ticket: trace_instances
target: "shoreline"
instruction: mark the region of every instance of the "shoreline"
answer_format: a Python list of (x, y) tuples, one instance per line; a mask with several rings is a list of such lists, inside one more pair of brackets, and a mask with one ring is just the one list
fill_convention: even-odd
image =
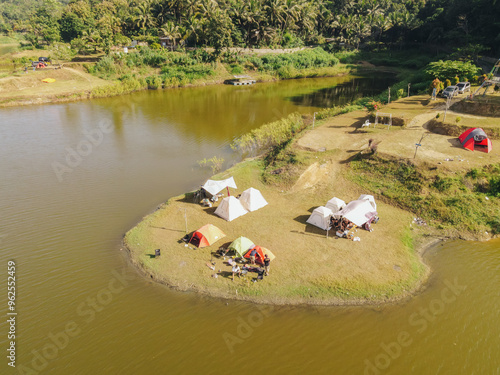
[[(420, 293), (424, 289), (432, 271), (424, 258), (427, 251), (442, 241), (461, 239), (487, 240), (499, 236), (457, 232), (452, 228), (445, 229), (413, 224), (415, 215), (380, 197), (378, 211), (383, 223), (374, 226), (374, 232), (359, 231), (355, 235), (361, 237), (361, 242), (354, 242), (330, 236), (325, 239), (325, 232), (306, 224), (306, 220), (313, 208), (336, 196), (349, 201), (368, 191), (347, 177), (348, 168), (343, 161), (351, 158), (353, 151), (345, 148), (345, 144), (355, 144), (360, 153), (370, 138), (379, 135), (387, 138), (378, 153), (388, 151), (401, 156), (414, 154), (413, 133), (440, 107), (425, 104), (427, 100), (421, 99), (422, 107), (415, 113), (409, 129), (351, 131), (364, 112), (359, 110), (321, 120), (314, 129), (308, 128), (292, 140), (292, 148), (299, 159), (307, 161), (302, 169), (296, 170), (294, 184), (283, 188), (262, 180), (264, 162), (261, 157), (246, 159), (213, 178), (220, 179), (233, 175), (241, 191), (249, 187), (259, 188), (268, 202), (272, 202), (273, 212), (266, 212), (266, 207), (229, 223), (213, 214), (214, 209), (204, 209), (193, 203), (190, 192), (169, 199), (147, 215), (124, 235), (123, 246), (131, 262), (142, 276), (180, 291), (189, 291), (212, 297), (275, 305), (371, 305), (400, 302)], [(206, 263), (213, 260), (211, 255), (225, 240), (204, 249), (188, 248), (180, 239), (185, 224), (174, 213), (180, 210), (187, 210), (190, 225), (189, 232), (208, 223), (218, 226), (227, 236), (228, 243), (241, 235), (257, 240), (256, 243), (272, 250), (277, 257), (271, 268), (271, 275), (262, 282), (251, 285), (248, 278), (231, 283), (227, 265), (215, 266), (223, 276), (216, 279)], [(440, 160), (448, 156), (447, 151), (441, 154), (435, 152), (428, 140), (428, 151), (421, 151), (422, 162), (441, 164)], [(484, 164), (483, 156), (467, 154), (471, 163)], [(436, 136), (432, 144), (436, 147), (447, 141), (447, 136)], [(161, 248), (162, 256), (159, 260), (151, 256), (154, 248)], [(285, 246), (277, 237), (281, 233), (289, 242)], [(403, 100), (392, 105), (398, 109), (407, 104)], [(459, 168), (459, 164), (442, 168)]]
[[(238, 291), (238, 287), (228, 290), (223, 287), (219, 288), (206, 288), (195, 283), (182, 283), (182, 277), (173, 278), (154, 269), (154, 266), (148, 267), (141, 259), (141, 254), (134, 251), (127, 242), (127, 234), (156, 214), (167, 209), (171, 202), (178, 200), (186, 201), (186, 195), (182, 194), (171, 198), (165, 203), (161, 204), (148, 214), (124, 235), (121, 247), (127, 254), (128, 260), (142, 277), (167, 286), (172, 289), (182, 292), (192, 292), (213, 298), (229, 300), (238, 300), (255, 303), (288, 306), (306, 305), (313, 306), (321, 306), (374, 305), (401, 302), (418, 294), (425, 289), (427, 281), (432, 271), (430, 267), (425, 261), (424, 256), (427, 250), (450, 237), (430, 235), (426, 240), (425, 232), (414, 235), (413, 240), (417, 243), (413, 251), (422, 267), (422, 273), (409, 289), (405, 289), (402, 293), (386, 297), (367, 298), (355, 297), (344, 298), (340, 296), (323, 296), (319, 298), (311, 297), (291, 297), (277, 296), (272, 294), (266, 295), (250, 296)], [(204, 263), (201, 267), (201, 272), (207, 273), (204, 277), (209, 278)], [(203, 253), (203, 249), (197, 249), (193, 251)], [(244, 160), (235, 166), (248, 162)], [(338, 241), (351, 242), (344, 239)], [(183, 251), (178, 247), (175, 251)], [(162, 257), (165, 249), (162, 248)], [(216, 244), (212, 246), (217, 248)]]
[[(14, 96), (13, 100), (0, 98), (0, 108), (46, 104), (53, 104), (95, 99), (128, 95), (135, 92), (150, 90), (155, 91), (181, 88), (210, 86), (224, 84), (228, 77), (222, 78), (218, 78), (211, 80), (207, 79), (203, 79), (197, 82), (186, 84), (182, 86), (170, 86), (157, 89), (151, 89), (146, 86), (140, 89), (134, 89), (128, 90), (124, 84), (120, 81), (104, 81), (108, 83), (78, 92), (64, 92), (47, 95), (36, 94), (30, 95), (24, 98)], [(355, 73), (358, 71), (364, 71), (371, 70), (361, 66), (354, 66), (350, 64), (342, 64), (340, 72), (336, 74), (314, 75), (315, 69), (318, 73), (323, 68), (315, 68), (307, 75), (303, 77), (299, 76), (290, 78), (281, 78), (265, 73), (256, 76), (257, 83), (276, 82), (286, 80), (320, 78), (328, 78), (339, 77)], [(110, 89), (119, 87), (126, 91), (116, 92), (110, 92), (103, 94), (92, 93), (94, 89)], [(88, 73), (79, 72), (93, 78), (97, 78)], [(370, 69), (375, 71), (378, 69)]]
[(123, 239), (119, 250), (127, 252), (127, 259), (134, 268), (138, 274), (146, 280), (151, 280), (178, 292), (185, 293), (195, 293), (200, 296), (229, 301), (240, 301), (262, 305), (283, 306), (305, 306), (309, 307), (320, 306), (374, 306), (382, 304), (394, 304), (404, 302), (421, 293), (427, 288), (427, 283), (433, 271), (429, 264), (425, 260), (425, 255), (427, 251), (436, 246), (441, 242), (457, 240), (463, 240), (457, 237), (456, 238), (443, 236), (434, 238), (424, 242), (415, 249), (419, 256), (420, 260), (426, 269), (425, 275), (419, 281), (413, 289), (404, 294), (390, 298), (380, 299), (363, 299), (359, 298), (347, 299), (333, 298), (330, 300), (309, 300), (305, 301), (292, 299), (288, 300), (261, 299), (242, 297), (236, 294), (231, 296), (221, 292), (207, 292), (194, 287), (183, 288), (163, 278), (156, 276), (142, 264), (134, 259), (132, 252)]

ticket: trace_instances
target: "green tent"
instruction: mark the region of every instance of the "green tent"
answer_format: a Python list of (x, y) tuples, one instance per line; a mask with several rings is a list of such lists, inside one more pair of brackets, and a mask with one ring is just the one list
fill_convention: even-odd
[(245, 237), (239, 237), (231, 243), (228, 248), (228, 250), (234, 250), (236, 254), (240, 257), (243, 257), (246, 252), (252, 247), (254, 246), (254, 243), (249, 239)]

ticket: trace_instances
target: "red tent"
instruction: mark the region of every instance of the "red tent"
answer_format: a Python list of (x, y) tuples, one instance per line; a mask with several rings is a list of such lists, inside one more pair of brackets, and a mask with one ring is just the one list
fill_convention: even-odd
[(478, 150), (488, 153), (491, 151), (492, 147), (491, 140), (487, 136), (483, 129), (479, 128), (470, 128), (463, 133), (459, 136), (459, 140), (464, 148), (474, 151), (477, 146)]
[(248, 259), (250, 258), (250, 254), (254, 248), (257, 251), (256, 256), (256, 262), (262, 264), (263, 266), (264, 262), (264, 253), (263, 249), (259, 246), (255, 245), (247, 251), (247, 253), (243, 256)]

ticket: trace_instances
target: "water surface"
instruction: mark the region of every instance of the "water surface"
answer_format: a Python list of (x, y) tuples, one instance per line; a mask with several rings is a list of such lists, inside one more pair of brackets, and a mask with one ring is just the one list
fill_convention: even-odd
[[(329, 79), (301, 80), (242, 87), (218, 86), (139, 93), (121, 97), (52, 105), (0, 109), (0, 263), (16, 260), (18, 285), (17, 364), (44, 374), (214, 374), (239, 373), (388, 374), (500, 374), (499, 301), (500, 242), (479, 243), (453, 242), (433, 248), (426, 256), (434, 271), (427, 288), (415, 298), (393, 305), (361, 307), (284, 307), (262, 310), (259, 306), (241, 302), (216, 300), (191, 293), (180, 293), (140, 277), (120, 249), (122, 235), (157, 205), (172, 196), (197, 187), (211, 172), (198, 167), (197, 160), (214, 156), (225, 157), (227, 166), (239, 160), (228, 146), (231, 141), (248, 130), (292, 112), (312, 113), (333, 100), (332, 91), (347, 96), (349, 86), (356, 95), (375, 85), (368, 79), (355, 84), (347, 77)], [(6, 323), (1, 324), (0, 347), (7, 349)], [(14, 374), (4, 358), (0, 366), (2, 373)], [(6, 297), (3, 293), (0, 302), (5, 313)], [(53, 168), (64, 166), (58, 177)], [(387, 87), (387, 81), (380, 81), (380, 88)]]

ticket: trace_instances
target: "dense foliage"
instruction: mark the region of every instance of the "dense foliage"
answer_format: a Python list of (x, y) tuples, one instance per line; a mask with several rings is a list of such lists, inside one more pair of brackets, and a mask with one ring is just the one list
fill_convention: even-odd
[(83, 50), (100, 50), (107, 53), (112, 45), (128, 45), (132, 39), (158, 42), (157, 36), (173, 37), (176, 43), (185, 43), (190, 46), (211, 46), (218, 50), (230, 46), (279, 46), (292, 47), (329, 42), (336, 46), (349, 45), (356, 48), (363, 44), (376, 49), (383, 44), (395, 50), (407, 45), (424, 44), (437, 51), (443, 46), (456, 49), (456, 57), (476, 60), (479, 53), (486, 52), (495, 55), (499, 53), (498, 38), (500, 27), (496, 19), (500, 11), (500, 1), (482, 0), (469, 1), (465, 0), (301, 0), (110, 0), (68, 0), (0, 0), (0, 32), (24, 31), (28, 41), (35, 46), (61, 41), (71, 42), (74, 47)]
[[(357, 158), (351, 162), (352, 172), (350, 178), (379, 196), (409, 210), (437, 227), (477, 233), (488, 232), (494, 234), (500, 233), (500, 220), (498, 216), (498, 211), (500, 204), (499, 195), (500, 165), (496, 164), (473, 169), (461, 173), (449, 174), (432, 173), (425, 168), (419, 167), (412, 163), (381, 156), (374, 156), (370, 158)], [(489, 196), (493, 198), (486, 199)]]

